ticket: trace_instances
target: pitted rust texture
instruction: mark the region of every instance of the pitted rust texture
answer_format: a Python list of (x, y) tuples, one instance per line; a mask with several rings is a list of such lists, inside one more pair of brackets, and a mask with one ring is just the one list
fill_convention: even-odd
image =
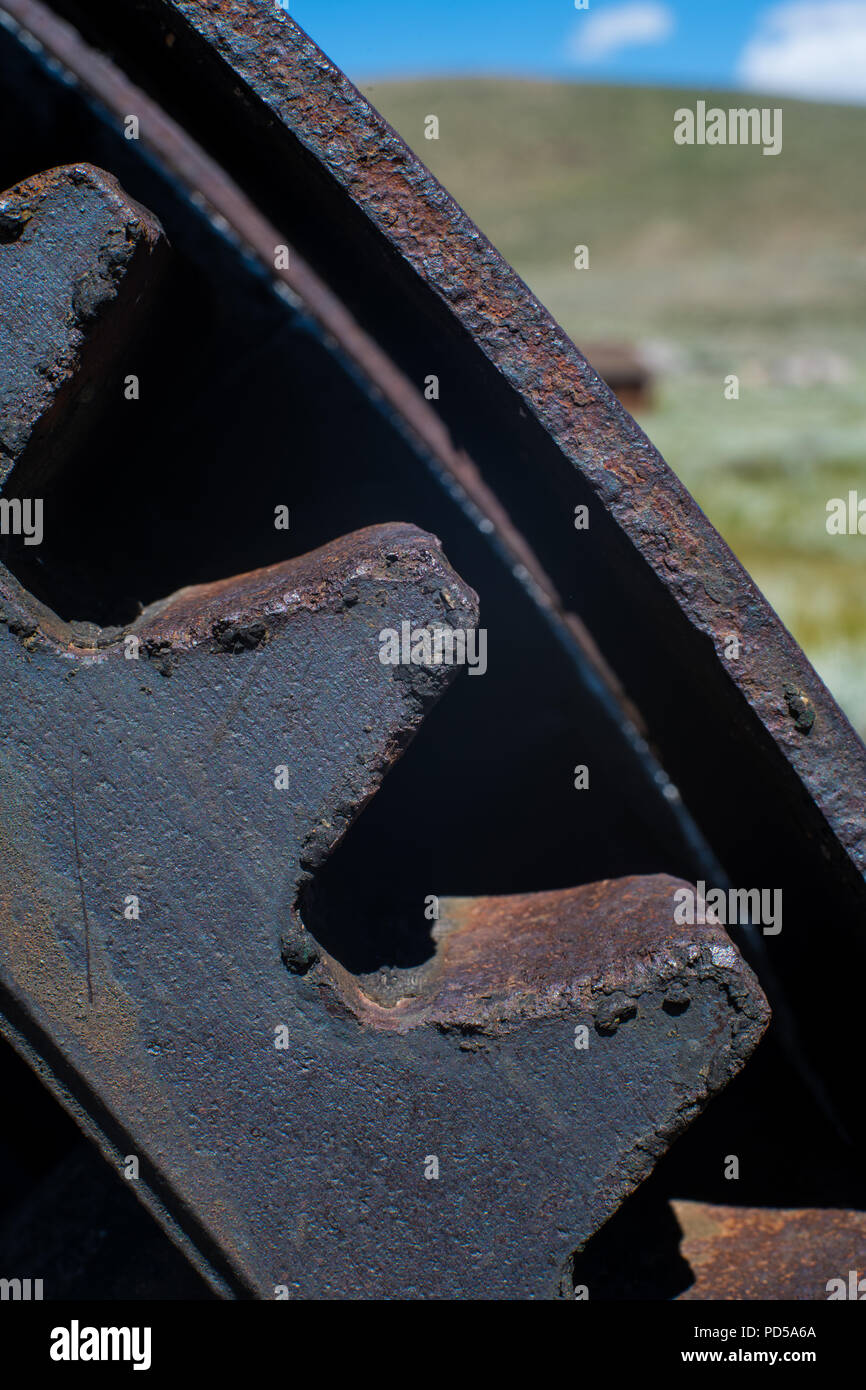
[(148, 608), (133, 627), (144, 642), (167, 642), (176, 648), (189, 648), (216, 635), (216, 645), (225, 646), (225, 632), (260, 623), (274, 625), (303, 609), (311, 613), (325, 608), (332, 612), (351, 607), (358, 599), (358, 585), (374, 583), (418, 583), (430, 588), (439, 621), (457, 628), (462, 620), (474, 627), (476, 613), (468, 608), (467, 589), (456, 581), (436, 539), (408, 525), (395, 523), (369, 528), (335, 540), (314, 552), (284, 563), (207, 585), (191, 586)]
[[(216, 1162), (200, 1157), (224, 1148), (224, 1090), (265, 1109), (268, 1126), (294, 1122), (290, 1095), (277, 1107), (254, 1075), (257, 1051), (273, 1052), (273, 1020), (294, 1016), (279, 938), (293, 914), (297, 888), (376, 787), (456, 668), (410, 668), (395, 675), (377, 659), (382, 624), (477, 621), (476, 597), (448, 567), (434, 538), (397, 524), (371, 529), (258, 575), (207, 587), (196, 604), (187, 590), (119, 633), (65, 624), (38, 605), (4, 572), (0, 662), (3, 684), (18, 689), (17, 716), (5, 721), (0, 750), (4, 878), (0, 899), (0, 968), (8, 1035), (33, 1058), (59, 1048), (77, 1078), (74, 1111), (92, 1133), (92, 1114), (111, 1116), (107, 1152), (139, 1152), (152, 1158), (144, 1184), (159, 1195), (169, 1186), (182, 1211), (202, 1216), (198, 1247), (217, 1240), (235, 1288), (250, 1255), (239, 1205)], [(208, 635), (223, 622), (273, 624), (267, 647), (229, 654)], [(141, 931), (120, 926), (115, 895), (123, 885), (146, 903)], [(203, 1147), (190, 1133), (189, 1114), (220, 1122)], [(202, 1047), (207, 1029), (223, 1037), (223, 1062), (213, 1067)], [(274, 788), (275, 767), (292, 764), (292, 785), (283, 797)], [(320, 1012), (324, 1057), (331, 1045), (328, 1015)], [(127, 659), (130, 636), (141, 643), (138, 659)], [(208, 1072), (222, 1075), (211, 1103)], [(164, 660), (171, 661), (171, 680), (159, 679)]]
[[(673, 927), (675, 879), (635, 879), (513, 899), (443, 900), (434, 964), (383, 982), (350, 974), (309, 935), (301, 916), (302, 893), (407, 743), (431, 703), (456, 675), (455, 667), (389, 667), (378, 659), (382, 629), (443, 623), (466, 629), (479, 621), (475, 596), (449, 568), (434, 537), (395, 523), (369, 529), (281, 566), (183, 592), (153, 607), (123, 632), (103, 633), (52, 621), (7, 577), (0, 640), (0, 679), (21, 691), (2, 734), (2, 838), (8, 877), (0, 914), (0, 981), (7, 1032), (32, 1059), (60, 1053), (74, 1081), (74, 1110), (110, 1155), (142, 1155), (142, 1195), (218, 1284), (269, 1299), (285, 1283), (296, 1297), (401, 1296), (558, 1297), (573, 1253), (610, 1214), (711, 1094), (739, 1069), (766, 1026), (766, 1006), (754, 978), (719, 930)], [(443, 1173), (432, 1198), (422, 1168), (427, 1154), (439, 1155)], [(140, 899), (140, 920), (124, 921), (122, 907), (130, 891)], [(238, 634), (263, 629), (267, 639), (244, 644)], [(287, 767), (288, 789), (277, 790), (273, 774)], [(589, 1030), (589, 1046), (574, 1047), (579, 1026)], [(289, 1046), (275, 1047), (275, 1029), (285, 1026)], [(139, 658), (128, 659), (130, 636), (139, 640)]]
[(166, 243), (155, 217), (126, 196), (113, 176), (85, 163), (56, 168), (33, 177), (0, 194), (0, 359), (4, 363), (0, 393), (0, 488), (12, 480), (16, 490), (40, 488), (68, 453), (105, 384), (105, 374), (129, 341), (135, 319), (162, 266)]
[[(735, 557), (653, 446), (553, 319), (450, 196), (350, 82), (288, 16), (257, 0), (148, 0), (139, 6), (159, 15), (168, 32), (192, 29), (244, 83), (230, 97), (246, 109), (260, 103), (321, 165), (463, 327), (584, 478), (693, 625), (713, 643), (717, 677), (741, 693), (796, 772), (860, 874), (866, 873), (866, 847), (859, 790), (866, 784), (866, 749), (797, 645)], [(811, 711), (811, 724), (790, 715), (786, 691), (791, 686)], [(725, 640), (732, 631), (742, 639), (739, 660), (724, 660)]]
[(824, 1301), (831, 1297), (863, 1299), (866, 1287), (859, 1289), (859, 1280), (866, 1278), (866, 1212), (826, 1209), (773, 1209), (719, 1206), (687, 1201), (676, 1201), (671, 1204), (683, 1233), (681, 1251), (695, 1275), (695, 1282), (678, 1296), (682, 1301), (760, 1300)]
[[(697, 932), (674, 923), (675, 892), (684, 886), (680, 881), (662, 874), (601, 881), (571, 889), (491, 897), (439, 899), (439, 918), (432, 934), (438, 948), (433, 959), (417, 972), (397, 972), (383, 992), (375, 976), (367, 976), (350, 996), (358, 1017), (375, 1026), (403, 1029), (430, 1024), (444, 1028), (465, 1028), (494, 1036), (536, 1019), (576, 1014), (590, 1018), (598, 1033), (614, 1034), (618, 1017), (635, 1017), (641, 997), (656, 991), (669, 995), (683, 1012), (691, 1002), (684, 980), (692, 980), (696, 989), (715, 986), (725, 989), (742, 1028), (748, 1052), (770, 1017), (755, 980), (721, 927), (710, 925)], [(400, 997), (406, 976), (415, 976), (415, 994)], [(370, 1007), (370, 998), (383, 1005)]]

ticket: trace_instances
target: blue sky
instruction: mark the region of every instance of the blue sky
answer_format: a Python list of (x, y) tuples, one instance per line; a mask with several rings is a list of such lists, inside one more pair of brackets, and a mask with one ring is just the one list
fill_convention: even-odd
[(489, 73), (612, 82), (751, 88), (775, 94), (845, 101), (866, 101), (866, 0), (588, 0), (588, 8), (577, 10), (574, 0), (276, 0), (355, 81), (397, 75)]

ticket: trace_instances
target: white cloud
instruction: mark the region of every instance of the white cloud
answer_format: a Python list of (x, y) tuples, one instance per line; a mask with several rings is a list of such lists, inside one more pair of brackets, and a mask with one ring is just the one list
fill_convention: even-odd
[(866, 0), (826, 0), (822, 3), (788, 0), (774, 6), (762, 15), (756, 32), (746, 45), (739, 59), (737, 74), (743, 85), (768, 92), (835, 101), (866, 102)]
[(669, 6), (656, 0), (635, 0), (635, 3), (625, 3), (609, 7), (592, 8), (582, 13), (576, 21), (568, 43), (568, 55), (579, 62), (599, 62), (625, 47), (663, 42), (673, 33), (675, 25), (673, 13)]

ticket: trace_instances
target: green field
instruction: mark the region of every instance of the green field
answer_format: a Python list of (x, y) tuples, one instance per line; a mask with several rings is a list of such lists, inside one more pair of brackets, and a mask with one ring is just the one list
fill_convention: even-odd
[[(863, 175), (866, 109), (722, 94), (483, 79), (367, 83), (364, 91), (486, 233), (580, 346), (611, 339), (638, 344), (658, 369), (655, 405), (638, 419), (759, 584), (862, 734), (866, 734), (866, 536), (828, 536), (825, 503), (854, 489), (866, 499), (866, 185)], [(783, 149), (777, 157), (764, 157), (759, 146), (681, 147), (673, 142), (673, 111), (700, 98), (719, 106), (783, 106)], [(573, 269), (574, 245), (589, 246), (590, 269)], [(731, 373), (740, 377), (739, 400), (725, 400), (724, 380)], [(439, 140), (424, 139), (425, 116), (439, 117)]]

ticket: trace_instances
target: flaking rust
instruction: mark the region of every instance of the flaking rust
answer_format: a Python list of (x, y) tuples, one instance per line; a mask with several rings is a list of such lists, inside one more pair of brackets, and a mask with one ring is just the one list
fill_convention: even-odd
[(107, 376), (130, 343), (136, 319), (141, 317), (166, 260), (166, 241), (156, 218), (126, 195), (112, 176), (86, 163), (49, 169), (0, 194), (0, 360), (4, 364), (0, 391), (0, 487), (17, 492), (40, 490), (67, 458), (104, 400)]
[(830, 1209), (775, 1209), (721, 1206), (687, 1201), (674, 1201), (671, 1206), (683, 1232), (682, 1253), (694, 1273), (694, 1283), (678, 1296), (683, 1301), (748, 1300), (822, 1301), (866, 1298), (866, 1212)]
[[(769, 1012), (754, 978), (719, 927), (676, 927), (673, 878), (635, 878), (506, 899), (442, 899), (432, 962), (388, 980), (350, 975), (306, 930), (300, 906), (306, 888), (456, 671), (454, 666), (389, 666), (379, 660), (382, 629), (442, 624), (466, 630), (478, 625), (477, 599), (447, 564), (435, 537), (395, 523), (350, 535), (306, 556), (227, 581), (180, 591), (119, 633), (67, 626), (5, 576), (0, 679), (20, 692), (3, 732), (3, 820), (18, 881), (0, 919), (0, 988), (7, 1031), (32, 1057), (60, 1052), (75, 1081), (76, 1105), (109, 1154), (141, 1155), (140, 1194), (220, 1288), (257, 1295), (555, 1297), (566, 1291), (570, 1256), (616, 1207), (711, 1094), (738, 1070), (761, 1036)], [(114, 1047), (104, 1044), (108, 1016), (114, 1020)], [(131, 892), (138, 916), (123, 916)]]

